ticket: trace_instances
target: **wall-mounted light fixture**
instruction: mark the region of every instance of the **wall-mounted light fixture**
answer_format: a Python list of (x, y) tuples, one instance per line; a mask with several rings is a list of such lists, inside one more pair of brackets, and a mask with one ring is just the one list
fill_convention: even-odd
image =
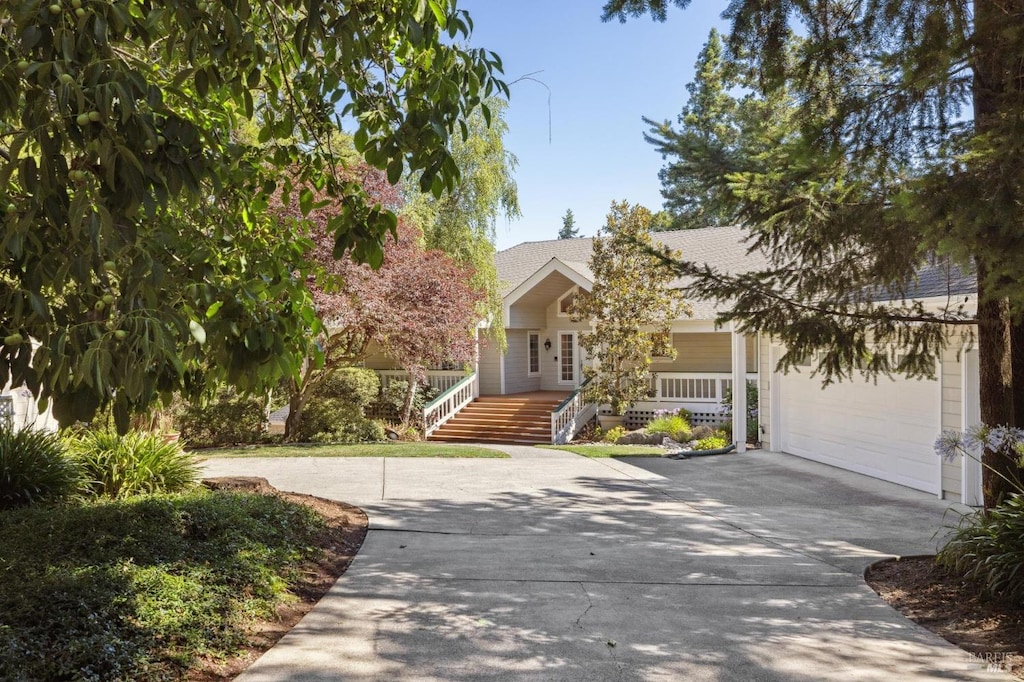
[(552, 344), (550, 338), (547, 338), (544, 343), (544, 347), (546, 351), (550, 351)]

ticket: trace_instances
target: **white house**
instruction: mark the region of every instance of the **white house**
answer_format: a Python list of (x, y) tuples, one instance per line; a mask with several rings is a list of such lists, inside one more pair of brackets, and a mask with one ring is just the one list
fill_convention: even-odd
[[(933, 442), (943, 428), (961, 428), (979, 421), (977, 354), (954, 336), (938, 362), (933, 380), (918, 380), (901, 377), (846, 381), (823, 389), (820, 377), (810, 377), (812, 359), (808, 357), (806, 369), (780, 374), (773, 370), (785, 349), (772, 339), (748, 336), (715, 326), (716, 307), (704, 301), (691, 301), (694, 316), (672, 323), (672, 342), (678, 352), (676, 359), (654, 359), (655, 379), (652, 400), (635, 405), (626, 422), (640, 427), (657, 408), (687, 407), (697, 423), (720, 420), (722, 390), (745, 380), (757, 383), (760, 438), (765, 447), (818, 461), (970, 504), (980, 504), (980, 465), (970, 459), (945, 464), (933, 451)], [(589, 322), (573, 322), (566, 311), (575, 293), (592, 288), (593, 276), (588, 267), (592, 238), (526, 242), (496, 254), (498, 276), (504, 283), (504, 318), (508, 351), (482, 343), (475, 373), (466, 378), (436, 371), (434, 379), (445, 392), (428, 413), (428, 430), (444, 438), (472, 440), (494, 439), (532, 442), (565, 440), (595, 410), (578, 399), (582, 367), (589, 362), (579, 347), (579, 333), (589, 329)], [(753, 270), (765, 265), (761, 254), (748, 254), (742, 228), (728, 227), (658, 233), (655, 238), (692, 260), (733, 272)], [(922, 272), (912, 297), (939, 305), (949, 294), (972, 300), (976, 289), (973, 278), (936, 269)], [(366, 363), (386, 376), (399, 373), (380, 355)], [(742, 450), (745, 431), (741, 418), (734, 422), (734, 440)], [(734, 414), (744, 414), (745, 391), (734, 391)]]

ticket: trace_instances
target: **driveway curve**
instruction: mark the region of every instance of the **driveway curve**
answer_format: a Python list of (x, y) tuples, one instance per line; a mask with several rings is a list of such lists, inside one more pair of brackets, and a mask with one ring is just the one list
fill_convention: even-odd
[(590, 459), (554, 450), (511, 447), (511, 459), (224, 459), (205, 462), (205, 475), (262, 475), (278, 488), (345, 501), (363, 507), (371, 518), (369, 536), (350, 568), (312, 612), (239, 678), (242, 682), (326, 681), (673, 680), (1013, 680), (903, 617), (880, 600), (862, 579), (865, 566), (882, 557), (935, 552), (936, 533), (955, 521), (948, 504), (932, 496), (782, 454), (760, 451), (680, 461), (656, 458)]

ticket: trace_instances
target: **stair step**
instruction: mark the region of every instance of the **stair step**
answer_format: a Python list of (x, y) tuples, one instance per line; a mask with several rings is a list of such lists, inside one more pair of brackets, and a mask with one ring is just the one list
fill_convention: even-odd
[(526, 445), (550, 443), (550, 413), (561, 403), (559, 399), (520, 398), (497, 396), (484, 396), (473, 401), (431, 435), (430, 440), (436, 441), (522, 444)]

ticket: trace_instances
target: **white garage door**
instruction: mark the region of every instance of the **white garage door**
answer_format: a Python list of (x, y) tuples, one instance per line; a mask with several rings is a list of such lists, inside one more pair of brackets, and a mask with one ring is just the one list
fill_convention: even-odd
[(792, 370), (786, 375), (776, 375), (779, 385), (780, 449), (785, 452), (928, 492), (938, 493), (940, 460), (933, 450), (933, 444), (941, 429), (941, 390), (939, 380), (911, 380), (901, 377), (890, 379), (881, 376), (876, 382), (857, 380), (834, 384), (823, 390), (820, 377), (810, 378), (810, 368), (801, 368), (801, 374)]

